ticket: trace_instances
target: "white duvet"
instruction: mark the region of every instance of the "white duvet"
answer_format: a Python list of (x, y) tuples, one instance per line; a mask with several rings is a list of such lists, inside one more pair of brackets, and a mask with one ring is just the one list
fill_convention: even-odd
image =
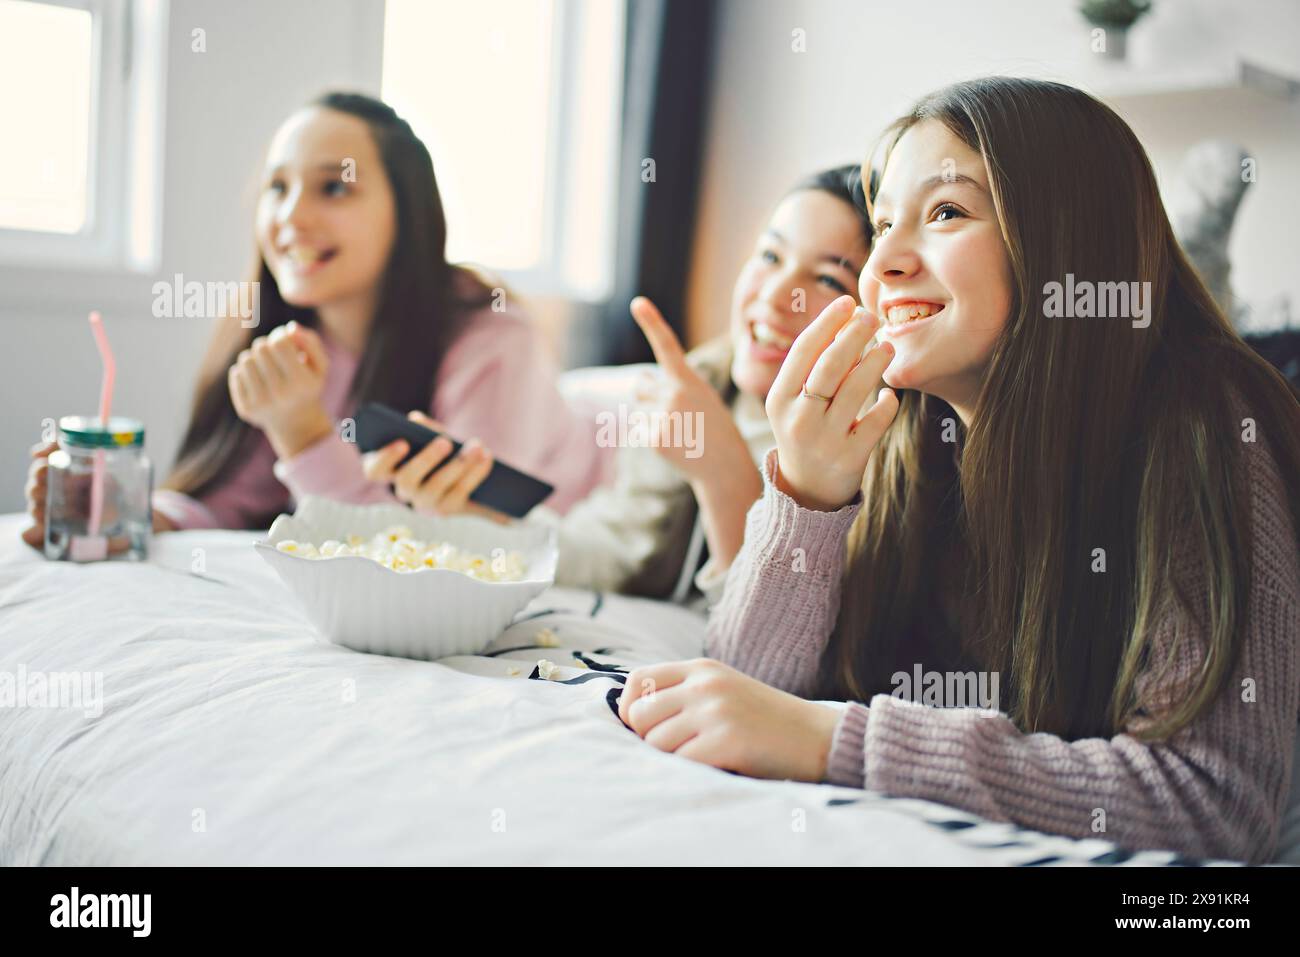
[[(284, 587), (252, 548), (255, 533), (191, 532), (159, 536), (147, 565), (47, 563), (19, 542), (20, 516), (0, 517), (0, 673), (80, 672), (102, 677), (102, 707), (9, 707), (0, 709), (0, 865), (188, 864), (946, 864), (1084, 863), (1114, 849), (1103, 841), (1076, 842), (988, 824), (943, 806), (824, 786), (747, 779), (659, 752), (624, 728), (605, 701), (616, 680), (600, 675), (573, 685), (527, 678), (539, 658), (555, 661), (564, 680), (595, 673), (575, 666), (574, 649), (596, 662), (626, 665), (699, 655), (703, 620), (676, 605), (559, 589), (548, 590), (492, 647), (497, 651), (535, 644), (546, 628), (560, 645), (429, 663), (361, 654), (320, 642)], [(1145, 854), (1125, 863), (1165, 863), (1172, 855)]]

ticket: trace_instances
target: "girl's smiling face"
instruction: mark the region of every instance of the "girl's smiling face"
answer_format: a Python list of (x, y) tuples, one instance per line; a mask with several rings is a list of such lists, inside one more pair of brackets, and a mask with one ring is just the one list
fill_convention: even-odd
[(905, 131), (890, 153), (871, 208), (877, 237), (859, 282), (862, 305), (880, 318), (879, 340), (891, 342), (897, 353), (882, 377), (890, 387), (920, 390), (946, 400), (967, 424), (994, 344), (1008, 321), (1014, 295), (1010, 265), (983, 158), (940, 122), (924, 119)]
[(379, 151), (364, 120), (326, 107), (311, 107), (293, 114), (276, 133), (268, 152), (257, 209), (256, 230), (259, 249), (285, 301), (296, 307), (317, 307), (374, 294), (382, 279), (396, 233), (396, 210), (392, 192)]
[(854, 279), (866, 258), (868, 247), (860, 217), (845, 201), (819, 189), (802, 189), (788, 195), (775, 209), (749, 260), (744, 265), (733, 290), (731, 329), (734, 350), (732, 377), (741, 391), (760, 398), (765, 398), (793, 341), (833, 300), (854, 290)]

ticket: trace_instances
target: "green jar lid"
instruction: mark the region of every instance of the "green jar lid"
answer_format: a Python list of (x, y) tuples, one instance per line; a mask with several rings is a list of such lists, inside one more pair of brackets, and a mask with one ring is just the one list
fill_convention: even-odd
[(59, 419), (60, 442), (87, 448), (115, 448), (144, 446), (144, 424), (139, 420), (122, 417), (110, 417), (106, 428), (98, 417), (80, 416), (66, 416)]

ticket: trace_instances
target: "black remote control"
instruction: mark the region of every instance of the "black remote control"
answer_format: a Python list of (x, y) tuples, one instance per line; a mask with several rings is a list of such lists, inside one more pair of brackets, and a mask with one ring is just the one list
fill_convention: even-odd
[[(487, 477), (470, 496), (471, 501), (520, 519), (553, 492), (554, 486), (495, 459)], [(411, 450), (401, 463), (406, 462), (440, 434), (385, 405), (371, 402), (361, 407), (355, 415), (357, 445), (364, 452), (374, 451), (398, 439), (407, 441)], [(439, 468), (460, 451), (463, 443), (447, 435), (453, 446), (453, 451)]]

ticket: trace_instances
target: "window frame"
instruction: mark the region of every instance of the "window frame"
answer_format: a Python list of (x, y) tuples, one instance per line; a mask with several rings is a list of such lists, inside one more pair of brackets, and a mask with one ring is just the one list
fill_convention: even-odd
[(525, 268), (500, 268), (490, 261), (472, 260), (522, 295), (596, 303), (603, 302), (614, 289), (617, 264), (613, 240), (617, 230), (617, 169), (620, 161), (623, 75), (625, 69), (627, 9), (622, 0), (599, 0), (617, 4), (619, 33), (609, 81), (612, 101), (610, 109), (610, 186), (615, 192), (607, 206), (605, 256), (603, 287), (581, 288), (569, 281), (566, 268), (571, 222), (566, 213), (572, 192), (580, 186), (568, 172), (574, 169), (573, 156), (578, 147), (576, 103), (580, 72), (573, 51), (582, 38), (583, 0), (555, 0), (550, 59), (551, 78), (549, 99), (542, 216), (542, 255), (536, 266)]
[[(25, 270), (149, 272), (156, 268), (160, 243), (162, 119), (164, 74), (162, 68), (167, 5), (156, 0), (27, 0), (39, 4), (87, 11), (92, 16), (91, 39), (92, 60), (87, 171), (86, 224), (75, 234), (0, 227), (0, 268)], [(139, 183), (132, 172), (140, 148), (151, 152), (150, 165), (157, 174), (155, 183)], [(150, 220), (139, 225), (131, 222), (131, 206), (138, 197)], [(152, 57), (156, 62), (142, 63), (142, 56)], [(154, 89), (144, 89), (142, 84), (151, 81)], [(149, 195), (139, 196), (143, 187)]]

